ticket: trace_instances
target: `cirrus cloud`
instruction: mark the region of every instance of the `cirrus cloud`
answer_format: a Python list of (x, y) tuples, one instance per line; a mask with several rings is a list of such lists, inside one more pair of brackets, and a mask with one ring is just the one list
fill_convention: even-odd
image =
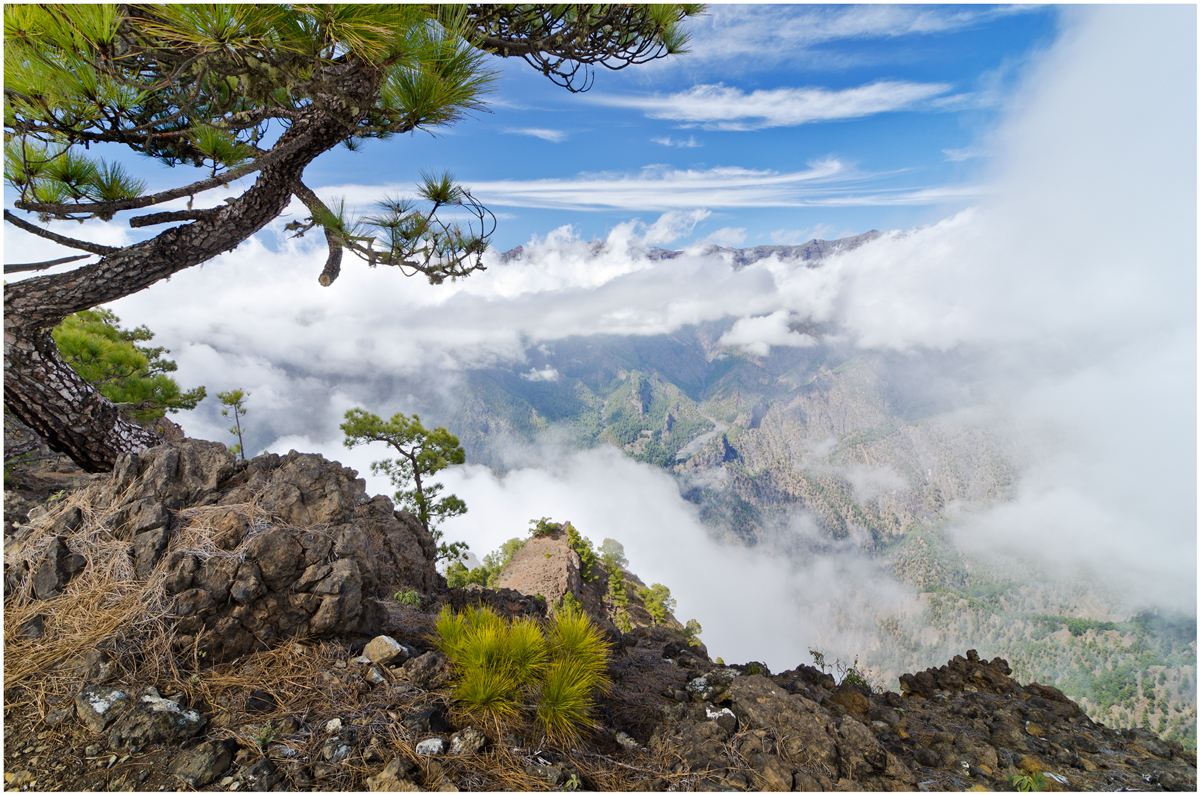
[(626, 96), (596, 96), (593, 101), (610, 106), (640, 109), (650, 118), (680, 121), (685, 126), (702, 125), (705, 129), (745, 131), (855, 118), (881, 113), (915, 109), (926, 101), (947, 93), (952, 86), (942, 83), (916, 83), (901, 81), (880, 81), (863, 86), (840, 90), (807, 87), (759, 90), (748, 93), (719, 83), (697, 85), (685, 91), (665, 96), (634, 97)]

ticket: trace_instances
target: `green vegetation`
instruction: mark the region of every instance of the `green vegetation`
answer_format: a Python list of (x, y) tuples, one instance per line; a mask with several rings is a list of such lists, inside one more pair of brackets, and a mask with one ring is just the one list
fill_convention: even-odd
[(408, 590), (395, 593), (393, 599), (403, 604), (419, 607), (421, 603), (421, 598), (416, 590)]
[(1026, 792), (1043, 791), (1047, 788), (1047, 784), (1044, 775), (1039, 772), (1032, 775), (1015, 775), (1009, 776), (1009, 781), (1021, 792)]
[(549, 534), (559, 529), (560, 525), (556, 524), (548, 517), (542, 517), (541, 519), (535, 520), (530, 520), (530, 532), (531, 536), (537, 536)]
[(602, 542), (599, 548), (600, 559), (604, 566), (611, 576), (612, 573), (628, 565), (628, 560), (625, 554), (623, 545), (611, 538), (605, 538)]
[(596, 553), (589, 539), (581, 535), (573, 525), (566, 522), (565, 526), (567, 530), (569, 547), (579, 555), (581, 562), (581, 577), (586, 581), (593, 581), (598, 577)]
[(278, 733), (278, 729), (272, 725), (272, 722), (269, 718), (255, 733), (253, 739), (260, 750), (265, 749), (274, 739)]
[(671, 596), (669, 589), (664, 585), (656, 583), (647, 588), (638, 589), (638, 595), (643, 599), (645, 606), (655, 623), (666, 623), (669, 614), (673, 612), (676, 606), (675, 600)]
[(489, 588), (494, 588), (502, 571), (518, 550), (522, 549), (526, 541), (516, 538), (512, 538), (502, 544), (499, 549), (485, 555), (481, 564), (473, 569), (468, 570), (464, 563), (456, 561), (449, 565), (446, 576), (449, 587), (461, 587), (471, 584), (477, 584)]
[[(347, 412), (341, 428), (345, 435), (344, 445), (349, 448), (372, 442), (385, 442), (401, 455), (397, 460), (388, 459), (372, 463), (372, 472), (386, 474), (397, 489), (395, 499), (398, 506), (411, 512), (438, 543), (443, 534), (435, 527), (447, 518), (464, 514), (467, 509), (465, 503), (453, 494), (438, 500), (443, 484), (429, 482), (427, 478), (449, 466), (463, 464), (466, 456), (456, 437), (442, 427), (426, 431), (416, 414), (409, 417), (399, 413), (386, 422), (378, 416), (356, 407)], [(464, 557), (467, 546), (464, 542), (442, 543), (438, 545), (437, 560), (447, 559), (452, 562)]]
[(146, 422), (162, 417), (166, 413), (193, 409), (207, 394), (204, 386), (183, 393), (176, 381), (166, 374), (177, 370), (176, 362), (163, 358), (170, 351), (162, 347), (151, 347), (136, 344), (152, 340), (155, 334), (143, 325), (131, 330), (121, 328), (119, 317), (105, 307), (71, 314), (52, 330), (52, 337), (63, 360), (78, 374), (96, 387), (99, 392), (139, 421)]
[(557, 614), (560, 612), (567, 612), (582, 613), (583, 609), (582, 605), (571, 591), (565, 591), (559, 602), (555, 607), (553, 612)]
[(247, 413), (242, 401), (250, 395), (239, 389), (218, 393), (218, 397), (225, 408), (221, 410), (222, 416), (228, 417), (232, 411), (234, 426), (229, 429), (232, 434), (236, 435), (239, 441), (236, 445), (230, 445), (229, 450), (235, 455), (241, 455), (241, 460), (246, 461), (244, 449), (243, 430), (239, 419)]
[(702, 631), (702, 627), (697, 619), (689, 619), (686, 624), (682, 634), (688, 640), (690, 645), (697, 646), (701, 644), (700, 637)]
[(508, 624), (487, 606), (454, 614), (448, 606), (438, 618), (436, 644), (457, 669), (452, 694), (464, 717), (477, 722), (496, 737), (531, 724), (549, 742), (573, 746), (593, 720), (595, 691), (606, 691), (610, 684), (607, 675), (608, 647), (601, 634), (582, 611), (567, 609), (557, 611), (545, 629), (532, 619), (518, 619)]
[(860, 663), (857, 654), (851, 663), (843, 663), (838, 657), (832, 664), (828, 663), (825, 654), (821, 651), (809, 648), (809, 652), (814, 662), (814, 666), (818, 668), (824, 673), (831, 674), (839, 685), (845, 683), (879, 693), (883, 691), (882, 686), (873, 683), (870, 678), (871, 674)]

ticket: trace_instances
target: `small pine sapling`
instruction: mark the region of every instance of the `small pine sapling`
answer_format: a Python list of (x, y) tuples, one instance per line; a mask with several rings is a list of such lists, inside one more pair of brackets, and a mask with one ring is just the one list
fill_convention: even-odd
[(239, 438), (238, 444), (229, 447), (230, 451), (236, 455), (240, 455), (242, 461), (246, 460), (244, 449), (243, 430), (239, 420), (247, 413), (242, 401), (250, 396), (241, 389), (217, 393), (218, 398), (227, 408), (221, 410), (222, 416), (229, 416), (232, 411), (235, 425), (228, 430)]

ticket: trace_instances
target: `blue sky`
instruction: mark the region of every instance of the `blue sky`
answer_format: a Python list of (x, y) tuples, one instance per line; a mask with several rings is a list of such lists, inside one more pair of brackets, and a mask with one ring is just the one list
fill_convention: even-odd
[(671, 242), (675, 248), (707, 237), (727, 245), (795, 243), (879, 229), (907, 228), (938, 220), (976, 200), (981, 174), (987, 169), (990, 133), (1022, 73), (1055, 38), (1058, 14), (1053, 7), (931, 6), (711, 6), (707, 16), (689, 22), (693, 35), (689, 54), (615, 72), (599, 69), (592, 90), (572, 96), (518, 60), (494, 61), (501, 73), (489, 110), (436, 133), (369, 143), (361, 152), (334, 151), (308, 169), (310, 185), (359, 198), (384, 181), (401, 187), (421, 168), (449, 169), (501, 218), (493, 244), (501, 252), (566, 223), (585, 239), (604, 238), (614, 225), (637, 217), (648, 223), (672, 209), (685, 215), (677, 232), (708, 211), (690, 232)]
[[(502, 252), (568, 224), (584, 239), (604, 239), (616, 225), (636, 219), (649, 225), (666, 213), (658, 243), (675, 249), (703, 239), (729, 246), (800, 243), (815, 237), (827, 239), (874, 230), (905, 229), (937, 221), (978, 201), (994, 153), (991, 137), (1022, 79), (1057, 38), (1060, 12), (1054, 6), (712, 5), (706, 15), (687, 22), (692, 35), (689, 53), (614, 72), (598, 68), (591, 91), (576, 95), (554, 85), (519, 59), (489, 61), (499, 75), (487, 109), (451, 126), (366, 144), (356, 153), (339, 148), (320, 157), (306, 171), (306, 182), (326, 199), (343, 195), (363, 212), (384, 195), (408, 191), (422, 169), (448, 170), (499, 218), (492, 247)], [(178, 185), (182, 175), (145, 160), (130, 165), (156, 189)]]

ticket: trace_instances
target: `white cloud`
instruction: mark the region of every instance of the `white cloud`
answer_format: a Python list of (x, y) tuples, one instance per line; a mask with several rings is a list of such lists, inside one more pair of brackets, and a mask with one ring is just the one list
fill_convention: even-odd
[(688, 140), (672, 140), (670, 136), (654, 137), (651, 141), (665, 146), (681, 148), (697, 148), (704, 145), (696, 141), (694, 136), (689, 136)]
[(503, 131), (507, 133), (536, 137), (554, 143), (559, 143), (566, 140), (569, 136), (565, 131), (551, 129), (537, 128), (507, 128)]
[(697, 225), (711, 215), (711, 211), (704, 208), (688, 211), (673, 211), (663, 214), (650, 226), (646, 228), (642, 238), (645, 245), (664, 245), (691, 234)]
[(881, 81), (860, 87), (834, 91), (818, 88), (783, 88), (754, 91), (747, 94), (736, 88), (723, 85), (697, 85), (683, 92), (665, 96), (641, 97), (601, 95), (591, 98), (599, 104), (643, 110), (648, 117), (701, 125), (708, 129), (741, 131), (862, 117), (879, 113), (913, 109), (922, 103), (949, 90), (950, 85), (891, 81)]
[(745, 242), (746, 238), (746, 228), (742, 227), (724, 227), (713, 232), (706, 236), (700, 243), (704, 243), (727, 247), (734, 247), (739, 246)]
[(734, 325), (718, 342), (723, 345), (738, 346), (757, 356), (768, 356), (771, 346), (809, 347), (817, 344), (817, 340), (809, 335), (796, 332), (789, 328), (790, 314), (788, 310), (782, 309), (764, 317), (746, 317), (738, 320)]
[(548, 365), (541, 371), (531, 368), (529, 372), (521, 374), (521, 378), (531, 381), (536, 381), (555, 382), (559, 380), (561, 374), (552, 366)]
[[(1028, 9), (1008, 7), (997, 8), (890, 5), (829, 6), (747, 5), (726, 4), (708, 6), (707, 15), (688, 21), (690, 35), (688, 60), (702, 63), (719, 62), (748, 70), (769, 68), (783, 62), (802, 62), (823, 68), (842, 68), (849, 63), (844, 55), (819, 45), (837, 41), (892, 38), (942, 33), (971, 27), (1001, 16), (1016, 13), (1028, 13)], [(669, 60), (658, 68), (673, 66)]]
[(852, 486), (856, 501), (862, 503), (870, 500), (884, 493), (908, 489), (909, 485), (905, 478), (894, 470), (891, 466), (872, 467), (865, 465), (857, 465), (852, 467), (845, 473)]
[(955, 149), (943, 149), (942, 151), (947, 161), (958, 162), (988, 155), (986, 151), (976, 147), (966, 147)]
[[(525, 180), (472, 181), (466, 184), (475, 198), (490, 208), (503, 206), (550, 209), (586, 210), (608, 208), (630, 211), (650, 211), (691, 210), (699, 208), (739, 208), (934, 205), (973, 198), (985, 194), (984, 186), (970, 185), (899, 188), (872, 186), (875, 175), (858, 171), (833, 157), (808, 162), (808, 170), (788, 172), (727, 166), (704, 169), (677, 169), (658, 164), (646, 166), (636, 173), (582, 173), (574, 177)], [(344, 197), (348, 206), (362, 213), (387, 196), (413, 197), (412, 185), (367, 185), (345, 184), (323, 187), (318, 192), (323, 198)], [(294, 213), (304, 213), (303, 207), (294, 202)]]

